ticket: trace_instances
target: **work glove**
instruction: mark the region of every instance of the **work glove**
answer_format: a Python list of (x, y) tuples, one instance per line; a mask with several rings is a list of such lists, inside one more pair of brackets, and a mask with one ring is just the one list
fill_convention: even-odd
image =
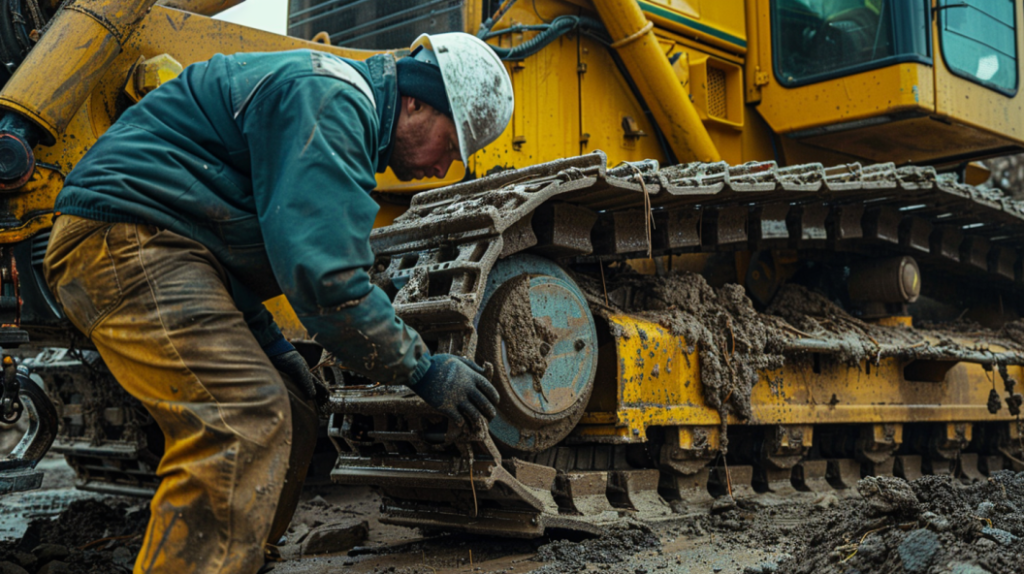
[(303, 392), (306, 398), (315, 402), (319, 408), (326, 404), (329, 400), (329, 391), (324, 383), (311, 372), (308, 364), (298, 351), (294, 349), (269, 357), (274, 367), (279, 371), (287, 375)]
[(424, 375), (411, 387), (426, 403), (448, 417), (458, 426), (463, 426), (467, 421), (477, 429), (484, 429), (487, 425), (487, 421), (493, 419), (497, 413), (495, 406), (500, 400), (498, 393), (484, 375), (484, 370), (473, 362), (460, 356), (448, 354), (431, 355), (431, 365)]

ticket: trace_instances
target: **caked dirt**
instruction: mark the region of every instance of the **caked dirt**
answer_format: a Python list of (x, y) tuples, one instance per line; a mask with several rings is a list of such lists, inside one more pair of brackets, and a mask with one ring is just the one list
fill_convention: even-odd
[[(744, 420), (751, 415), (750, 395), (753, 386), (759, 379), (759, 371), (777, 370), (783, 366), (784, 340), (772, 322), (757, 312), (741, 285), (729, 284), (714, 290), (702, 275), (686, 272), (652, 277), (626, 271), (606, 280), (580, 274), (575, 277), (598, 315), (606, 317), (611, 313), (629, 313), (659, 324), (685, 340), (691, 352), (698, 352), (704, 396), (708, 405), (718, 410), (724, 422), (731, 412)], [(728, 443), (723, 439), (723, 451)]]
[[(603, 536), (586, 538), (556, 533), (537, 541), (429, 532), (381, 524), (375, 519), (379, 499), (366, 488), (334, 487), (307, 492), (280, 550), (281, 561), (271, 563), (275, 574), (324, 574), (336, 572), (415, 574), (492, 573), (496, 574), (609, 572), (639, 574), (725, 573), (729, 574), (1024, 574), (1024, 473), (1001, 471), (984, 481), (968, 484), (949, 477), (927, 476), (909, 483), (899, 478), (867, 478), (858, 483), (857, 490), (817, 494), (804, 493), (785, 499), (761, 496), (682, 515), (652, 523), (628, 521)], [(143, 500), (111, 499), (76, 501), (56, 518), (40, 518), (18, 539), (0, 543), (0, 573), (129, 573), (146, 525), (147, 511)], [(301, 551), (315, 531), (355, 521), (368, 525), (364, 540), (330, 553), (310, 557)]]
[(858, 490), (864, 498), (848, 500), (798, 529), (798, 534), (807, 540), (807, 546), (779, 565), (780, 571), (798, 574), (908, 573), (913, 574), (950, 574), (1024, 573), (1024, 474), (1000, 470), (986, 481), (965, 487), (949, 477), (927, 476), (909, 483), (897, 478), (868, 478), (858, 482)]
[(65, 573), (110, 573), (131, 572), (135, 557), (139, 551), (149, 515), (148, 505), (138, 500), (122, 499), (104, 500), (86, 499), (74, 501), (54, 519), (40, 518), (32, 521), (22, 536), (17, 540), (0, 544), (0, 572), (7, 574), (38, 573), (50, 574)]
[(685, 340), (692, 351), (698, 353), (705, 402), (723, 415), (734, 414), (742, 420), (749, 417), (751, 391), (762, 373), (777, 371), (788, 361), (802, 361), (812, 354), (825, 354), (838, 363), (859, 367), (866, 361), (877, 364), (882, 358), (948, 360), (963, 360), (985, 353), (1003, 380), (1003, 392), (993, 389), (989, 407), (997, 412), (1005, 402), (1013, 415), (1019, 413), (1024, 400), (1017, 383), (989, 349), (1024, 354), (1024, 321), (1010, 322), (997, 332), (959, 323), (918, 325), (914, 330), (900, 326), (874, 324), (854, 317), (833, 301), (796, 283), (783, 285), (763, 312), (758, 312), (742, 287), (728, 283), (717, 289), (711, 287), (702, 275), (690, 272), (672, 272), (655, 278), (626, 269), (604, 277), (580, 274), (574, 275), (596, 315), (606, 318), (612, 314), (627, 313), (662, 326)]

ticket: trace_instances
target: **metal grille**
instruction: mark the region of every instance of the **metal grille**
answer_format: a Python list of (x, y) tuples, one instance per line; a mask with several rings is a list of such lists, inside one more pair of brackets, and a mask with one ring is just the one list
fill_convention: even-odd
[(707, 89), (708, 107), (707, 112), (709, 116), (725, 119), (727, 116), (726, 81), (726, 72), (717, 68), (707, 67)]
[(330, 36), (332, 44), (354, 48), (380, 50), (408, 47), (421, 33), (439, 33), (464, 30), (463, 14), (466, 0), (308, 0), (290, 0), (288, 35), (310, 39), (319, 32), (326, 31)]

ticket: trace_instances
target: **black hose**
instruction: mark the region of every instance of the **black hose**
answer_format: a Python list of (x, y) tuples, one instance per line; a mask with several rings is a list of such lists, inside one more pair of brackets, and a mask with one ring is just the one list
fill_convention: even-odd
[(505, 48), (489, 45), (501, 60), (521, 60), (538, 52), (562, 35), (578, 28), (581, 33), (608, 47), (616, 67), (626, 81), (630, 90), (639, 103), (643, 112), (653, 125), (655, 137), (665, 157), (667, 166), (678, 162), (655, 118), (617, 52), (610, 48), (611, 40), (602, 22), (585, 16), (564, 15), (556, 18), (548, 25), (515, 26), (494, 32), (486, 32), (480, 36), (488, 38), (520, 31), (542, 29), (541, 33), (523, 44), (510, 48)]
[[(603, 29), (603, 25), (599, 22), (590, 18), (570, 15), (564, 15), (556, 18), (533, 38), (517, 46), (510, 48), (504, 48), (491, 45), (492, 50), (503, 60), (522, 60), (538, 52), (561, 36), (577, 28)], [(489, 37), (506, 33), (512, 33), (518, 30), (508, 29), (492, 34), (488, 34)], [(535, 30), (540, 27), (530, 26)]]

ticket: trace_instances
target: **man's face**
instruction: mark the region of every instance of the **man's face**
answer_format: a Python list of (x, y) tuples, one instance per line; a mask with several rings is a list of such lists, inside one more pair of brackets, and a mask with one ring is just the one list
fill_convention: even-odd
[(461, 160), (456, 129), (453, 120), (430, 106), (412, 98), (402, 96), (401, 101), (402, 108), (398, 120), (393, 151), (389, 164), (398, 178), (403, 181), (407, 181), (429, 177), (444, 177), (453, 161)]

